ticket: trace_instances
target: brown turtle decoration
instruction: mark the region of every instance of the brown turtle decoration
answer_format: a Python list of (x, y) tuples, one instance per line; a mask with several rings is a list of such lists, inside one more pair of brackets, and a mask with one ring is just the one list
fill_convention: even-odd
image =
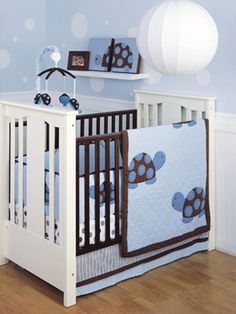
[[(106, 187), (107, 183), (105, 181), (100, 185), (99, 190), (99, 199), (100, 207), (101, 205), (102, 207), (106, 200)], [(115, 185), (111, 182), (109, 182), (108, 187), (108, 192), (110, 195), (110, 202), (111, 204), (114, 203), (115, 199)], [(96, 199), (95, 194), (95, 186), (91, 186), (90, 189), (90, 196), (92, 199)]]
[(129, 165), (128, 170), (128, 176), (129, 188), (132, 189), (136, 188), (139, 183), (154, 184), (156, 181), (156, 172), (161, 169), (164, 165), (166, 160), (166, 156), (164, 152), (160, 151), (155, 154), (155, 155), (153, 159), (146, 153), (140, 153), (133, 158)]
[(188, 194), (186, 198), (185, 198), (183, 194), (179, 192), (175, 193), (172, 199), (172, 207), (183, 214), (183, 221), (184, 223), (188, 223), (192, 221), (194, 217), (198, 216), (199, 217), (200, 217), (205, 214), (206, 196), (205, 190), (201, 187), (194, 187)]

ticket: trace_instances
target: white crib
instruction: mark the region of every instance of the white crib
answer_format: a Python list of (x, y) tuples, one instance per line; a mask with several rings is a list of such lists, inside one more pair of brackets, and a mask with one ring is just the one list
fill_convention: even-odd
[[(32, 105), (28, 102), (19, 100), (15, 102), (8, 101), (7, 97), (1, 96), (0, 101), (0, 165), (1, 173), (0, 196), (0, 265), (6, 263), (10, 260), (61, 290), (64, 294), (64, 305), (68, 307), (76, 303), (76, 232), (75, 201), (76, 163), (75, 159), (76, 143), (76, 119), (75, 112), (61, 107), (43, 107)], [(214, 111), (216, 99), (212, 97), (200, 97), (140, 91), (135, 91), (135, 106), (138, 111), (138, 127), (146, 127), (201, 118), (208, 118), (210, 127), (209, 185), (211, 216), (211, 229), (209, 243), (209, 250), (213, 250), (215, 246), (215, 204), (214, 122)], [(60, 170), (59, 191), (60, 245), (56, 244), (54, 240), (54, 228), (49, 228), (50, 240), (45, 239), (44, 234), (45, 223), (44, 216), (44, 159), (45, 137), (45, 122), (49, 123), (50, 137), (49, 143), (50, 171), (50, 191), (54, 191), (54, 154), (55, 128), (59, 129), (60, 139), (59, 145), (60, 149), (59, 166)], [(14, 174), (15, 158), (17, 154), (19, 162), (18, 187), (20, 203), (22, 205), (23, 177), (23, 156), (27, 151), (27, 230), (23, 225), (23, 207), (19, 208), (19, 224), (13, 222), (15, 178)], [(51, 195), (49, 213), (50, 226), (54, 225), (54, 199)], [(27, 121), (27, 135), (24, 129), (24, 121)], [(18, 122), (18, 133), (14, 128)], [(11, 144), (9, 148), (9, 138)]]

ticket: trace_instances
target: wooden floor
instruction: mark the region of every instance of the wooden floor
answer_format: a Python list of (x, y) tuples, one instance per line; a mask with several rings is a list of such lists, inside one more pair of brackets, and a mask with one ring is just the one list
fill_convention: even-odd
[(216, 251), (209, 253), (199, 253), (192, 256), (154, 270), (140, 277), (128, 280), (99, 292), (86, 296), (77, 299), (77, 305), (69, 309), (65, 309), (62, 305), (62, 294), (57, 290), (11, 263), (0, 268), (0, 314), (15, 313), (29, 314), (42, 313), (50, 314), (71, 313), (106, 313), (111, 314), (120, 313), (149, 313), (172, 314), (212, 313), (217, 314), (236, 313), (236, 258)]

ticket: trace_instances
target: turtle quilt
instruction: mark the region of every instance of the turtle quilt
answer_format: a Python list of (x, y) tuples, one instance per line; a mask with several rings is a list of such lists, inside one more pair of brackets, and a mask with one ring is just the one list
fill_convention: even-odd
[(210, 217), (208, 195), (208, 119), (189, 122), (134, 130), (123, 131), (122, 135), (123, 139), (123, 164), (124, 168), (123, 185), (122, 228), (122, 257), (134, 256), (180, 242), (209, 231), (210, 227)]

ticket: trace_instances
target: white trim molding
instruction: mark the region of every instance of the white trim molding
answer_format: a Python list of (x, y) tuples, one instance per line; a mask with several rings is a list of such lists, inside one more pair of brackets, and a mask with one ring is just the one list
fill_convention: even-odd
[(217, 113), (216, 116), (216, 185), (216, 247), (217, 249), (232, 255), (236, 255), (236, 192), (236, 120), (236, 115), (221, 113)]

